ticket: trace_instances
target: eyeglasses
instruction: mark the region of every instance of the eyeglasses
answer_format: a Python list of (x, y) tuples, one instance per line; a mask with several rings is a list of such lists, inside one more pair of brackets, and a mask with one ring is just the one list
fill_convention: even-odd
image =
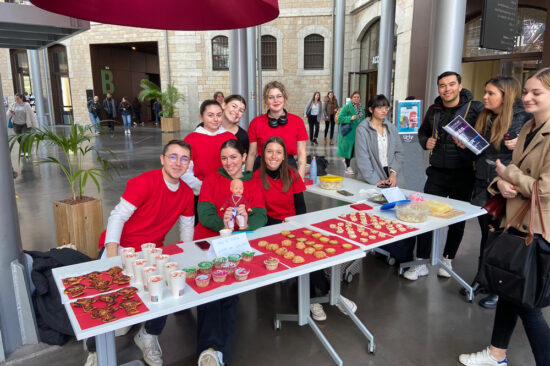
[(190, 157), (183, 155), (181, 157), (175, 154), (170, 154), (172, 155), (163, 155), (166, 157), (171, 161), (169, 162), (175, 163), (179, 160), (181, 164), (185, 164), (189, 162), (190, 161)]

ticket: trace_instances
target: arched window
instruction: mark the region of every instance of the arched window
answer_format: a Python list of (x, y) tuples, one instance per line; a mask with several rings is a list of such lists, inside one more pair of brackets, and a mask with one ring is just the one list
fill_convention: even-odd
[(324, 37), (318, 34), (312, 34), (304, 37), (304, 69), (324, 69)]
[(212, 64), (213, 70), (229, 70), (229, 54), (228, 37), (224, 36), (217, 36), (212, 39)]
[(360, 70), (363, 71), (377, 69), (378, 61), (379, 43), (380, 21), (378, 20), (370, 26), (363, 36), (361, 40), (360, 59)]
[(261, 54), (262, 70), (277, 70), (277, 39), (270, 35), (263, 35), (261, 38)]

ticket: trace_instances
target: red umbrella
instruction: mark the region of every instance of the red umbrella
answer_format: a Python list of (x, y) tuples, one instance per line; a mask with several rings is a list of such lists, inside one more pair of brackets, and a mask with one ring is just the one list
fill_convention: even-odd
[(135, 0), (30, 0), (34, 5), (48, 11), (81, 19), (110, 24), (158, 29), (181, 30), (216, 30), (245, 28), (265, 23), (274, 19), (279, 15), (278, 0)]

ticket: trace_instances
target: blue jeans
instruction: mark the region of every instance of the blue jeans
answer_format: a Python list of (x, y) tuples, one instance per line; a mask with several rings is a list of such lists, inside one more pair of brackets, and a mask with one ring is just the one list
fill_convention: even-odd
[(123, 121), (124, 129), (125, 130), (130, 129), (131, 127), (131, 115), (121, 115)]
[(95, 116), (93, 113), (89, 113), (89, 115), (91, 123), (94, 127), (94, 128), (95, 131), (99, 131), (100, 127), (100, 120), (99, 116)]

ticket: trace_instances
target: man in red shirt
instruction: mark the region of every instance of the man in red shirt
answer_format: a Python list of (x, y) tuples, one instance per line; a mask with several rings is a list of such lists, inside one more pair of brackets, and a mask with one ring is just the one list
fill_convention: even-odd
[[(152, 241), (158, 247), (162, 246), (166, 235), (178, 221), (180, 232), (180, 240), (185, 242), (193, 240), (194, 226), (194, 199), (192, 189), (180, 179), (187, 170), (190, 162), (191, 148), (189, 144), (180, 140), (172, 140), (165, 145), (160, 160), (163, 168), (149, 171), (129, 180), (119, 203), (113, 210), (109, 218), (106, 231), (102, 233), (99, 243), (100, 248), (105, 248), (101, 256), (111, 257), (119, 255), (120, 247), (134, 247), (137, 251), (141, 250), (141, 244)], [(161, 366), (163, 362), (161, 349), (157, 339), (166, 324), (166, 316), (146, 321), (134, 338), (136, 345), (142, 350), (144, 360), (151, 366)], [(87, 344), (90, 354), (86, 364), (95, 365), (93, 362), (96, 357), (94, 339), (88, 339)]]

